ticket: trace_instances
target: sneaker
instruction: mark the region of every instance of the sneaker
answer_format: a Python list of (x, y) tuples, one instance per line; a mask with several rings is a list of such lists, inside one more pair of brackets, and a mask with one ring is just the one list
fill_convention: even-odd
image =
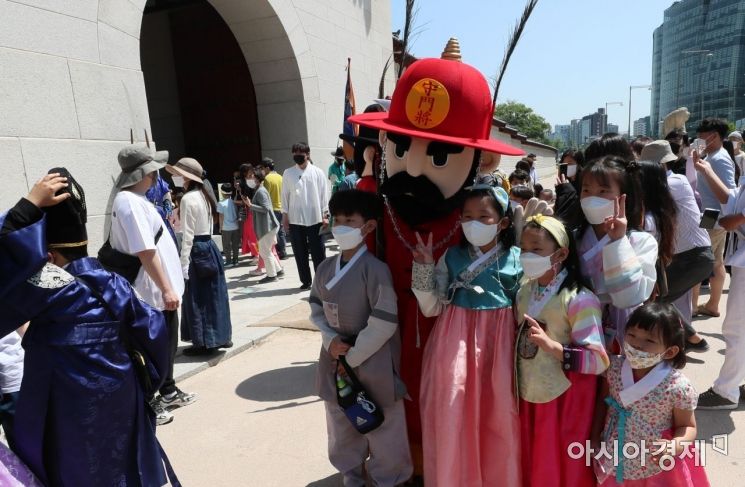
[(150, 406), (155, 414), (156, 418), (156, 425), (159, 426), (167, 424), (173, 421), (174, 417), (170, 412), (166, 410), (162, 402), (160, 396), (159, 398), (155, 398), (150, 402)]
[(273, 277), (267, 276), (258, 281), (258, 284), (262, 284), (274, 282), (278, 280), (278, 277), (276, 276)]
[(709, 344), (705, 339), (701, 339), (698, 343), (693, 343), (687, 340), (685, 347), (685, 353), (694, 352), (699, 353), (703, 353), (709, 350), (710, 348)]
[(277, 277), (283, 277), (285, 273), (283, 269), (281, 269), (276, 273)]
[(738, 403), (733, 402), (723, 397), (710, 388), (699, 396), (697, 409), (706, 410), (732, 410), (738, 408)]
[(261, 271), (257, 269), (251, 271), (247, 274), (251, 277), (256, 277), (264, 275), (266, 273), (263, 271)]
[(306, 283), (308, 284), (303, 284), (300, 286), (300, 290), (307, 290), (311, 289), (311, 283)]
[(171, 397), (160, 395), (160, 402), (164, 408), (172, 409), (180, 407), (189, 405), (196, 401), (196, 394), (186, 393), (180, 390), (181, 389), (176, 389), (176, 391)]

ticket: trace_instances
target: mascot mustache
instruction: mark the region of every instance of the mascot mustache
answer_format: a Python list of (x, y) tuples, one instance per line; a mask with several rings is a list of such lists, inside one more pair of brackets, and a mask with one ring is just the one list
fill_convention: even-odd
[(424, 176), (413, 177), (404, 170), (386, 179), (381, 186), (380, 191), (385, 195), (395, 211), (403, 220), (411, 226), (415, 226), (430, 221), (435, 220), (450, 213), (454, 207), (459, 206), (460, 199), (458, 195), (445, 199), (438, 187), (430, 180)]

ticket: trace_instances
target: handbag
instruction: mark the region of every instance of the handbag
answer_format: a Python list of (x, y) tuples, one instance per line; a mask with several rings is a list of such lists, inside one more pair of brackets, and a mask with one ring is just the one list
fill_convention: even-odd
[[(141, 267), (141, 262), (139, 257), (124, 253), (117, 250), (110, 245), (110, 236), (100, 249), (97, 257), (99, 262), (105, 270), (118, 274), (127, 280), (130, 284), (134, 284)], [(163, 233), (163, 226), (161, 226), (155, 237), (154, 241), (156, 246)]]
[(364, 434), (368, 433), (381, 426), (384, 421), (384, 416), (382, 410), (368, 393), (357, 377), (352, 368), (347, 362), (344, 356), (340, 356), (338, 362), (342, 364), (347, 374), (344, 380), (351, 390), (344, 394), (346, 387), (340, 389), (337, 383), (337, 402), (352, 425), (359, 433)]

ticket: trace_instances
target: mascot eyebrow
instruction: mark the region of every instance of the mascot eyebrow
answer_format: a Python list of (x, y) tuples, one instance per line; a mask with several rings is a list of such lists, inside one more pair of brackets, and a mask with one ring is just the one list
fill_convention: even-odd
[(448, 161), (448, 154), (459, 154), (463, 152), (465, 147), (461, 145), (445, 143), (443, 142), (433, 141), (428, 144), (426, 154), (432, 157), (433, 164), (438, 167), (441, 167), (446, 165)]

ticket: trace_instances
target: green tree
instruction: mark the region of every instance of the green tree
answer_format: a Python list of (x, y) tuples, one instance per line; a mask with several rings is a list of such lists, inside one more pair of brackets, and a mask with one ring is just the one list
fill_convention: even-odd
[(508, 100), (506, 103), (498, 104), (495, 109), (495, 117), (505, 122), (510, 126), (516, 129), (533, 140), (545, 143), (550, 143), (545, 136), (546, 131), (551, 128), (549, 123), (540, 115), (534, 112), (532, 108), (513, 100)]

